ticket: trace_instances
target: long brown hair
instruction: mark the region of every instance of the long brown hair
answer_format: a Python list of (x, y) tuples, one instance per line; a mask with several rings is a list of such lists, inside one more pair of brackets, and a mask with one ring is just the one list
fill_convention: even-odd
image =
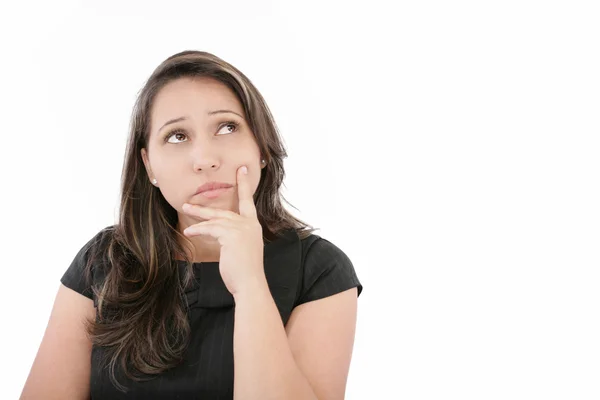
[[(283, 206), (282, 200), (289, 204), (280, 192), (284, 177), (283, 161), (287, 154), (270, 111), (258, 90), (244, 74), (230, 64), (210, 53), (198, 51), (183, 51), (168, 58), (155, 69), (139, 93), (132, 113), (129, 137), (122, 173), (119, 222), (110, 228), (106, 245), (96, 247), (88, 259), (86, 274), (90, 280), (92, 265), (102, 264), (105, 272), (102, 282), (92, 286), (96, 297), (97, 311), (95, 321), (87, 321), (86, 327), (94, 345), (103, 347), (102, 365), (109, 368), (110, 378), (118, 389), (125, 390), (116, 380), (115, 369), (119, 365), (127, 377), (134, 380), (145, 380), (176, 366), (181, 360), (190, 338), (190, 330), (183, 295), (186, 288), (194, 278), (192, 262), (180, 242), (192, 246), (191, 242), (177, 230), (177, 211), (165, 200), (159, 189), (150, 184), (141, 155), (141, 148), (147, 148), (151, 108), (157, 93), (169, 82), (182, 77), (211, 77), (223, 83), (233, 91), (242, 103), (246, 119), (257, 141), (262, 157), (266, 160), (254, 198), (265, 243), (273, 240), (285, 230), (294, 229), (302, 239), (316, 230), (289, 213)], [(175, 259), (176, 254), (184, 257), (187, 263), (185, 272), (181, 278)]]

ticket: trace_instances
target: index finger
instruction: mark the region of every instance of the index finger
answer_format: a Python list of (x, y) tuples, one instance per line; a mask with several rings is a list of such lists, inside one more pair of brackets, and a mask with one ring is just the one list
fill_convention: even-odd
[(237, 178), (238, 189), (239, 205), (239, 211), (241, 216), (250, 217), (256, 217), (257, 214), (253, 198), (253, 195), (248, 176), (247, 166), (243, 166), (238, 169)]

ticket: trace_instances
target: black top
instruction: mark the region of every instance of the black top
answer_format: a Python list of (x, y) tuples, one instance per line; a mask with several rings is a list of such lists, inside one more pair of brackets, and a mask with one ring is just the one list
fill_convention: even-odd
[[(234, 314), (235, 308), (234, 299), (227, 289), (220, 275), (218, 262), (194, 263), (195, 287), (185, 292), (190, 309), (188, 314), (191, 328), (191, 339), (182, 363), (148, 381), (138, 382), (129, 379), (116, 368), (115, 372), (118, 382), (127, 388), (127, 394), (117, 390), (110, 381), (108, 371), (99, 369), (98, 361), (103, 351), (101, 347), (93, 346), (91, 360), (91, 398), (116, 400), (123, 399), (233, 399), (234, 360), (233, 353)], [(327, 297), (354, 287), (358, 287), (358, 296), (363, 290), (351, 262), (344, 252), (327, 240), (315, 234), (301, 240), (294, 230), (289, 230), (276, 240), (265, 245), (264, 252), (265, 273), (270, 290), (285, 326), (294, 307), (307, 302)], [(77, 254), (60, 280), (64, 285), (93, 300), (96, 307), (96, 300), (83, 275), (87, 250), (108, 230), (104, 229), (87, 242)], [(185, 268), (185, 261), (178, 261), (181, 268)], [(97, 283), (98, 276), (92, 275), (93, 282)]]

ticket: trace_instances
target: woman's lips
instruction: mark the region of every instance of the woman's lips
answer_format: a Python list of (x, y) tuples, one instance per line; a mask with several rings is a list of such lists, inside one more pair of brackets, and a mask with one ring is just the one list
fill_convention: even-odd
[(196, 195), (203, 196), (209, 199), (213, 199), (218, 197), (224, 193), (225, 193), (233, 188), (231, 187), (227, 187), (229, 188), (221, 188), (210, 190), (202, 191)]

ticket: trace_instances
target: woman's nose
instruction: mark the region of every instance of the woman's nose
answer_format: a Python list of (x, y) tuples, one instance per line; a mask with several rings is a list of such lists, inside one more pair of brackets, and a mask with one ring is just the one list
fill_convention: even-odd
[(193, 166), (195, 171), (206, 170), (214, 170), (219, 168), (220, 164), (220, 157), (216, 149), (212, 148), (209, 143), (204, 143), (203, 146), (198, 146), (193, 149)]
[(203, 170), (214, 170), (219, 168), (220, 163), (216, 156), (197, 156), (194, 160), (194, 170), (198, 171)]

